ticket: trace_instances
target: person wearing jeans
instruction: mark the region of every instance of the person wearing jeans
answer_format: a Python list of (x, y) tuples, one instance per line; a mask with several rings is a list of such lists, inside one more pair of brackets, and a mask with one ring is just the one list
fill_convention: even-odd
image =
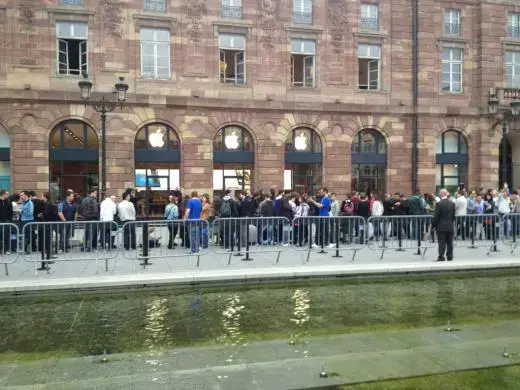
[(200, 237), (200, 219), (202, 208), (202, 204), (197, 191), (193, 191), (191, 194), (191, 197), (187, 203), (184, 217), (184, 221), (188, 221), (187, 225), (189, 233), (191, 246), (191, 253), (199, 253)]
[[(136, 229), (135, 224), (131, 222), (136, 220), (136, 213), (134, 205), (130, 200), (131, 196), (129, 192), (125, 192), (122, 197), (123, 200), (119, 203), (118, 208), (117, 207), (119, 217), (122, 222), (124, 226), (123, 231), (123, 242), (125, 250), (136, 250)], [(144, 239), (148, 239), (146, 236)]]

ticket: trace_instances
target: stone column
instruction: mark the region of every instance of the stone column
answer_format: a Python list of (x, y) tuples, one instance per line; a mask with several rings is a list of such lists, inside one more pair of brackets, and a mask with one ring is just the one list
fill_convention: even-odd
[(213, 171), (212, 150), (212, 140), (206, 129), (205, 122), (207, 123), (207, 118), (196, 118), (188, 123), (184, 122), (181, 126), (181, 158), (182, 162), (181, 181), (181, 185), (187, 194), (195, 190), (201, 194), (206, 192), (212, 195), (212, 175)]
[(107, 142), (106, 146), (107, 154), (107, 194), (112, 195), (121, 196), (125, 189), (135, 187), (135, 163), (134, 159), (135, 125), (132, 121), (124, 121), (119, 117), (113, 116), (109, 118), (107, 125)]
[(285, 136), (283, 132), (278, 132), (273, 124), (268, 123), (264, 126), (263, 131), (257, 134), (258, 143), (255, 156), (255, 174), (256, 180), (254, 184), (255, 190), (262, 190), (267, 193), (270, 188), (283, 189), (283, 177), (285, 164), (284, 159)]

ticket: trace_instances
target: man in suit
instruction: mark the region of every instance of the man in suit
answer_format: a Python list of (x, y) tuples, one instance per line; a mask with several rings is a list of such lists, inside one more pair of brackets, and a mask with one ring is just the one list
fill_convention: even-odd
[(453, 239), (454, 233), (455, 211), (455, 205), (452, 201), (448, 199), (448, 191), (445, 189), (441, 189), (439, 194), (441, 199), (439, 203), (436, 206), (432, 224), (435, 229), (436, 229), (438, 238), (438, 247), (439, 253), (437, 261), (445, 261), (445, 254), (448, 261), (453, 261)]

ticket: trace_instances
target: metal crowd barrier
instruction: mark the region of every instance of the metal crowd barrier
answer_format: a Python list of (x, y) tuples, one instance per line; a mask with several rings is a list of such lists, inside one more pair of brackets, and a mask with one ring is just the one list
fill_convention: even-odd
[(429, 215), (419, 215), (415, 216), (405, 215), (400, 216), (373, 216), (368, 219), (369, 229), (373, 229), (374, 233), (368, 240), (368, 248), (376, 251), (381, 250), (381, 254), (380, 259), (383, 259), (385, 251), (390, 250), (403, 251), (411, 249), (416, 250), (415, 254), (419, 255), (424, 258), (428, 249), (432, 248), (434, 244), (434, 235), (432, 227), (432, 217)]
[(289, 247), (291, 240), (291, 225), (288, 219), (284, 217), (243, 217), (239, 218), (219, 218), (214, 220), (212, 227), (212, 237), (213, 249), (215, 253), (228, 255), (228, 265), (231, 264), (232, 256), (245, 256), (242, 260), (247, 261), (254, 260), (251, 256), (254, 253), (265, 253), (272, 252), (277, 253), (276, 263), (279, 262), (280, 254)]
[(21, 223), (20, 228), (23, 238), (21, 242), (20, 252), (24, 252), (24, 260), (35, 265), (35, 272), (39, 270), (50, 270), (49, 266), (55, 262), (72, 261), (96, 261), (96, 269), (98, 269), (98, 260), (105, 260), (105, 271), (108, 271), (108, 260), (117, 257), (118, 253), (115, 243), (118, 227), (115, 222), (87, 221), (62, 221), (58, 222), (37, 222)]
[(502, 232), (503, 230), (502, 238), (502, 242), (505, 246), (509, 246), (511, 254), (514, 254), (518, 248), (518, 245), (520, 241), (520, 213), (510, 213), (503, 216), (502, 221)]
[(501, 235), (500, 231), (502, 224), (502, 220), (499, 215), (495, 214), (470, 214), (472, 215), (460, 216), (456, 216), (454, 228), (454, 246), (459, 247), (465, 247), (473, 249), (483, 247), (487, 248), (487, 254), (497, 251), (497, 244), (500, 240)]
[(346, 251), (353, 251), (352, 262), (355, 258), (357, 251), (363, 248), (365, 243), (368, 232), (366, 222), (364, 218), (357, 216), (340, 216), (336, 217), (318, 216), (308, 216), (306, 217), (295, 217), (292, 223), (293, 231), (293, 236), (292, 245), (295, 250), (307, 252), (306, 263), (310, 258), (311, 252), (316, 251), (321, 254), (327, 253), (325, 249), (332, 249), (334, 253), (333, 257), (338, 258), (342, 257), (339, 252)]
[(119, 238), (118, 245), (123, 250), (123, 257), (134, 260), (134, 270), (135, 268), (135, 261), (140, 260), (140, 265), (144, 267), (151, 265), (150, 259), (178, 257), (193, 256), (197, 256), (197, 268), (200, 264), (200, 256), (207, 254), (207, 250), (209, 246), (209, 225), (207, 221), (203, 220), (189, 220), (185, 221), (179, 220), (147, 220), (145, 221), (128, 221), (123, 224)]
[(18, 260), (20, 253), (18, 244), (20, 235), (18, 226), (12, 223), (0, 223), (0, 264), (3, 264), (6, 276), (9, 276), (8, 264), (12, 264)]

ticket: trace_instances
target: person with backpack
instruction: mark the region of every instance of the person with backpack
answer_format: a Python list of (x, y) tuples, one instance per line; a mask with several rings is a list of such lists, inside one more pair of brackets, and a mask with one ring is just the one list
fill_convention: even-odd
[[(234, 248), (234, 242), (235, 228), (236, 220), (225, 220), (219, 224), (219, 233), (221, 245), (223, 245), (225, 249), (231, 249), (232, 252)], [(220, 207), (219, 218), (223, 219), (230, 218), (238, 218), (238, 208), (236, 203), (231, 196), (231, 190), (227, 189), (224, 196)]]
[(99, 205), (97, 199), (97, 189), (92, 189), (89, 195), (82, 200), (81, 205), (81, 212), (83, 220), (87, 222), (85, 225), (84, 247), (84, 251), (89, 252), (93, 249), (96, 250), (97, 248), (98, 234), (98, 227), (96, 222), (93, 221), (99, 221)]
[[(425, 219), (418, 216), (424, 216), (426, 213), (426, 203), (419, 188), (416, 190), (413, 196), (409, 198), (407, 203), (408, 207), (408, 215), (415, 216), (411, 221), (412, 235), (412, 239), (417, 240), (420, 236), (422, 239), (422, 235), (424, 231)], [(467, 204), (464, 204), (464, 212), (466, 212)]]
[[(353, 219), (343, 218), (341, 224), (341, 243), (348, 243), (352, 242), (352, 235), (355, 224)], [(354, 217), (356, 212), (354, 203), (349, 195), (346, 200), (343, 201), (340, 210), (340, 215), (344, 217)], [(346, 240), (348, 235), (348, 241)]]

